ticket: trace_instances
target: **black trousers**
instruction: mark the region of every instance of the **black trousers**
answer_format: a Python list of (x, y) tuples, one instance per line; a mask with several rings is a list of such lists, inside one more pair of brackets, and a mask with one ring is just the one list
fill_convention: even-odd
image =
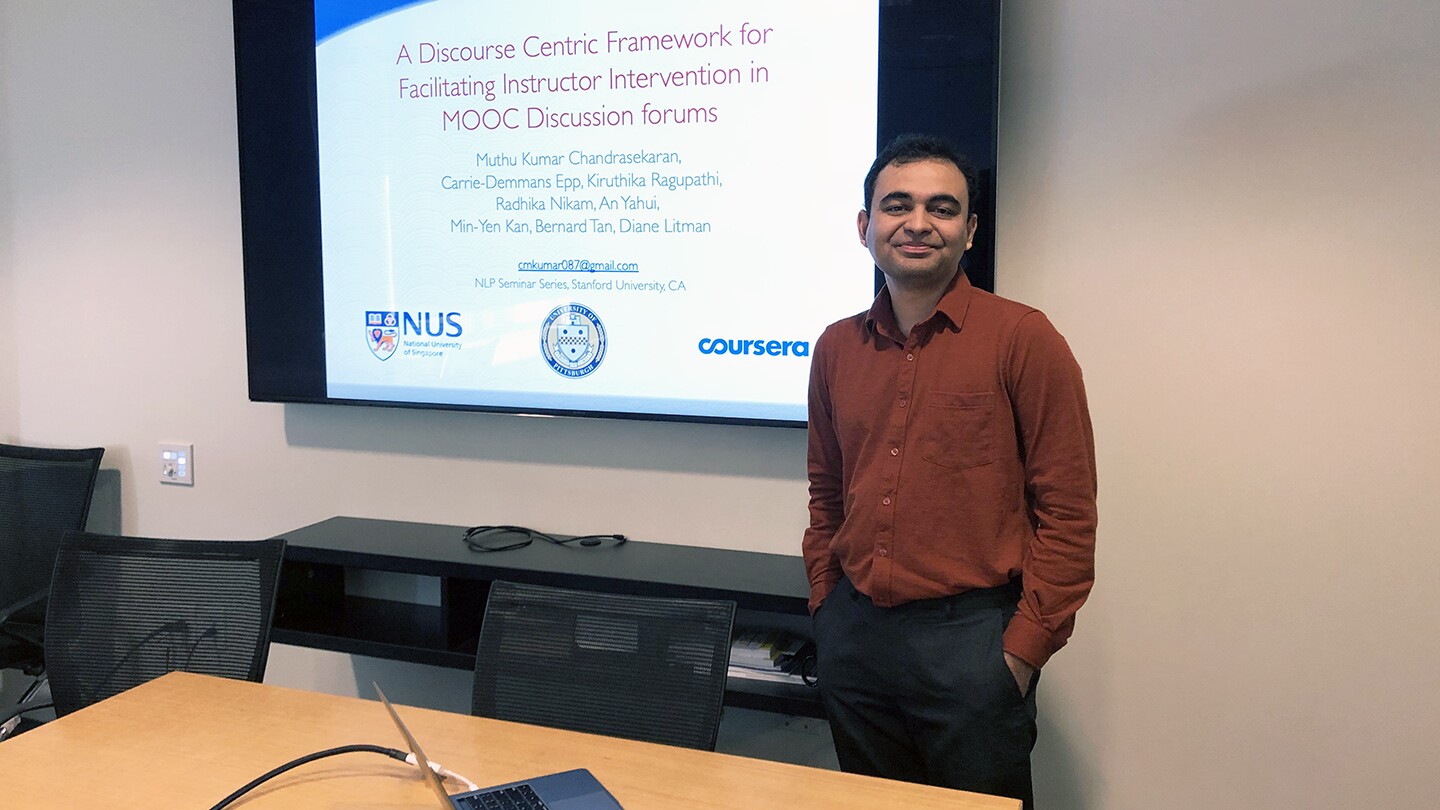
[(841, 768), (845, 771), (1023, 799), (1026, 810), (1034, 808), (1029, 759), (1036, 737), (1035, 676), (1024, 698), (1003, 657), (1002, 636), (1020, 598), (1017, 586), (968, 591), (954, 596), (880, 609), (844, 577), (814, 615), (819, 684)]

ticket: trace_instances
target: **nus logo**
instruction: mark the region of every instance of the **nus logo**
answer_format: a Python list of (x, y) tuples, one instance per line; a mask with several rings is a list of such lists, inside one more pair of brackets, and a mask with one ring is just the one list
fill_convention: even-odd
[(406, 336), (449, 337), (460, 337), (463, 333), (463, 328), (459, 320), (461, 312), (400, 312), (399, 317), (402, 334)]
[(460, 321), (461, 312), (410, 312), (381, 310), (365, 312), (365, 339), (370, 352), (381, 361), (387, 360), (401, 351), (407, 337), (412, 348), (405, 348), (403, 354), (410, 355), (422, 350), (427, 353), (422, 356), (438, 356), (442, 351), (423, 338), (459, 338), (463, 333), (463, 327)]

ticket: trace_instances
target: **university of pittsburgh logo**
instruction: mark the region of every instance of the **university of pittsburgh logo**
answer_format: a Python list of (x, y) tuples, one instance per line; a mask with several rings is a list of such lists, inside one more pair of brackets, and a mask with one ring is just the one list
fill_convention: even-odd
[(388, 360), (398, 349), (400, 340), (399, 321), (399, 313), (392, 311), (366, 311), (366, 340), (371, 353), (380, 360)]
[(570, 303), (553, 309), (544, 321), (541, 331), (541, 352), (553, 370), (560, 375), (573, 378), (585, 377), (595, 371), (604, 358), (608, 344), (604, 326), (596, 314), (582, 304)]

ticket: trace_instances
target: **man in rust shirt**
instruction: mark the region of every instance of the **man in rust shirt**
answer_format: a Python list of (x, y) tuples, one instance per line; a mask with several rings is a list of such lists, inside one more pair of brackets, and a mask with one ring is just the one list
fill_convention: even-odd
[(867, 176), (858, 233), (887, 282), (869, 310), (831, 325), (815, 344), (809, 395), (810, 524), (801, 543), (810, 583), (821, 691), (841, 766), (848, 771), (1022, 798), (1031, 807), (1030, 753), (1035, 740), (1035, 689), (1040, 668), (1065, 643), (1093, 582), (1096, 481), (1092, 432), (1079, 368), (1064, 340), (1041, 312), (971, 287), (959, 263), (976, 230), (974, 172), (947, 144), (932, 138), (906, 135), (882, 151)]

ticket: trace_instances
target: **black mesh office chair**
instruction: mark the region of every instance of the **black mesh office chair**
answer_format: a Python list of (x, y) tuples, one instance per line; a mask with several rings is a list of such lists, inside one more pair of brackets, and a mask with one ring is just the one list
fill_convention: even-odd
[(46, 627), (46, 656), (51, 695), (59, 717), (172, 671), (183, 671), (256, 681), (263, 677), (285, 540), (205, 541), (122, 537), (73, 532), (65, 535), (57, 556)]
[(37, 678), (42, 672), (44, 659), (43, 637), (47, 596), (57, 549), (64, 532), (84, 529), (104, 449), (47, 449), (0, 444), (0, 669), (20, 669)]
[(708, 750), (714, 750), (724, 695), (735, 606), (733, 602), (642, 597), (578, 591), (497, 581), (492, 584), (480, 634), (472, 707), (475, 715)]

